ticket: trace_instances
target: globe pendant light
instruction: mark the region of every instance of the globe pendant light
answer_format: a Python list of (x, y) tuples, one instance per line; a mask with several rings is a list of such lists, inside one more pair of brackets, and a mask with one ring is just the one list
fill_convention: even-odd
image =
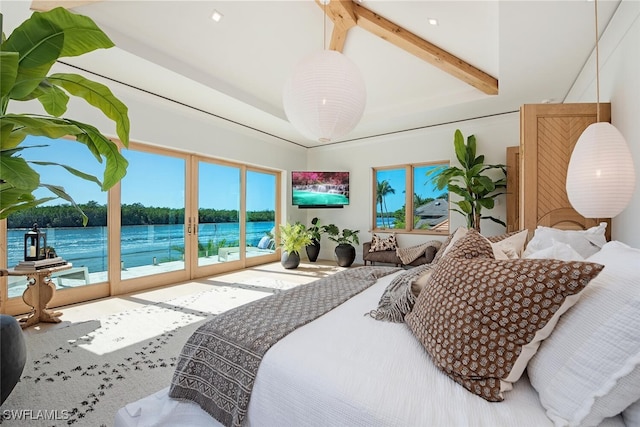
[[(293, 126), (306, 137), (321, 142), (329, 142), (337, 140), (352, 131), (361, 119), (366, 103), (366, 91), (362, 76), (356, 65), (342, 53), (331, 50), (323, 50), (309, 56), (296, 65), (290, 78), (285, 85), (283, 93), (283, 103), (285, 114)], [(324, 4), (326, 9), (327, 0)]]
[(623, 136), (614, 126), (607, 122), (599, 122), (599, 63), (598, 38), (597, 0), (595, 2), (596, 56), (597, 122), (588, 126), (578, 139), (571, 156), (567, 172), (566, 188), (569, 201), (575, 210), (586, 218), (613, 218), (623, 211), (627, 206), (631, 199), (635, 189), (635, 174), (633, 162), (630, 150)]
[(306, 137), (322, 142), (328, 142), (333, 141), (347, 134), (354, 129), (362, 116), (366, 101), (366, 90), (359, 71), (354, 63), (341, 53), (330, 50), (325, 50), (313, 54), (300, 62), (295, 68), (293, 74), (285, 86), (283, 96), (284, 109), (288, 119), (294, 127)]

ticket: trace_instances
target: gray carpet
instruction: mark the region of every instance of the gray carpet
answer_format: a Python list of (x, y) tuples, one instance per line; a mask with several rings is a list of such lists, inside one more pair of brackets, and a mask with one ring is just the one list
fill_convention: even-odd
[(214, 287), (210, 290), (112, 315), (103, 318), (27, 336), (28, 358), (22, 378), (12, 393), (0, 408), (0, 424), (11, 426), (112, 426), (115, 414), (122, 406), (169, 386), (180, 350), (193, 331), (209, 318), (225, 310), (297, 285), (280, 281), (265, 280), (254, 283), (239, 283)]

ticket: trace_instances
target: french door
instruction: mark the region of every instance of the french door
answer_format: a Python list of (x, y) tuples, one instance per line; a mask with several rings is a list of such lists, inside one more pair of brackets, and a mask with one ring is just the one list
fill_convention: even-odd
[(194, 156), (191, 162), (192, 167), (191, 174), (193, 184), (190, 188), (193, 199), (186, 221), (187, 227), (187, 238), (190, 242), (192, 256), (190, 260), (194, 277), (200, 277), (241, 268), (250, 265), (277, 260), (274, 232), (279, 204), (278, 190), (280, 181), (279, 173), (201, 157)]
[[(73, 268), (54, 278), (57, 289), (51, 307), (152, 288), (278, 260), (274, 235), (279, 216), (281, 178), (280, 172), (139, 144), (131, 143), (130, 148), (122, 153), (129, 163), (126, 177), (107, 193), (101, 192), (95, 184), (67, 178), (67, 191), (73, 196), (80, 198), (81, 206), (89, 218), (89, 226), (83, 227), (76, 211), (61, 204), (39, 207), (24, 214), (25, 218), (15, 227), (6, 221), (0, 221), (0, 234), (5, 242), (0, 251), (4, 259), (0, 264), (2, 268), (12, 267), (22, 258), (22, 242), (25, 233), (36, 220), (47, 233), (47, 245), (55, 248), (57, 254), (73, 264)], [(14, 315), (29, 311), (21, 297), (27, 282), (14, 277), (10, 282), (4, 276), (0, 281), (0, 311)], [(47, 141), (67, 157), (79, 156), (87, 150), (74, 150), (79, 144), (68, 140)], [(90, 166), (91, 159), (80, 160)], [(51, 176), (52, 183), (61, 179)], [(43, 179), (49, 178), (43, 170)]]

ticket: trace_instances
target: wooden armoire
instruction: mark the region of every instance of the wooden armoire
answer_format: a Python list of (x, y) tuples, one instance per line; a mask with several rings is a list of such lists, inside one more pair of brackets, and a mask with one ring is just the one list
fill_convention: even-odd
[[(573, 104), (526, 104), (520, 108), (520, 147), (507, 147), (507, 232), (528, 228), (531, 236), (538, 225), (571, 229), (585, 229), (598, 224), (603, 221), (608, 222), (607, 237), (610, 238), (610, 219), (585, 219), (571, 207), (566, 192), (566, 178), (568, 164), (574, 147), (579, 137), (588, 125), (597, 121), (597, 103), (575, 103)], [(610, 121), (611, 110), (609, 103), (600, 103), (600, 121)]]

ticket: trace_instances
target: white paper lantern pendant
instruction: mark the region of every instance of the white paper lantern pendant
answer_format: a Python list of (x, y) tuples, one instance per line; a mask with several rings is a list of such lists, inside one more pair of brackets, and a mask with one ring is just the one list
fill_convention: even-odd
[(631, 200), (635, 187), (635, 175), (631, 152), (624, 138), (614, 126), (607, 122), (600, 122), (589, 125), (579, 138), (572, 153), (567, 172), (566, 188), (568, 197), (571, 204), (576, 211), (586, 218), (613, 218), (623, 211)]
[(622, 134), (611, 124), (607, 122), (600, 122), (599, 66), (598, 13), (598, 0), (594, 1), (595, 18), (596, 88), (596, 107), (597, 115), (596, 122), (588, 126), (579, 138), (572, 152), (567, 171), (566, 189), (568, 198), (572, 206), (578, 213), (586, 218), (595, 218), (602, 219), (615, 217), (623, 211), (629, 203), (635, 190), (635, 172), (631, 152)]
[(297, 64), (283, 91), (283, 103), (286, 116), (294, 127), (306, 137), (324, 143), (337, 140), (352, 131), (361, 119), (366, 103), (366, 90), (360, 71), (352, 61), (340, 52), (329, 50), (323, 50), (307, 57)]

